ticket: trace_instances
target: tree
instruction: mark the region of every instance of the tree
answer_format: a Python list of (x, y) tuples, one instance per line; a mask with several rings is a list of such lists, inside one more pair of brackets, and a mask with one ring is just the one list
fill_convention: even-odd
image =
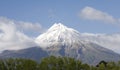
[(105, 66), (104, 63), (101, 63), (98, 68), (98, 70), (105, 70)]
[[(49, 56), (51, 57), (47, 57), (41, 60), (41, 62), (39, 66), (41, 67), (38, 67), (42, 70), (80, 70), (82, 66), (79, 65), (81, 65), (81, 61), (77, 60), (73, 59), (75, 58), (63, 57), (59, 57)], [(90, 66), (86, 67), (89, 68), (89, 67)]]
[(77, 60), (73, 58), (67, 57), (61, 57), (49, 56), (51, 57), (46, 57), (41, 60), (40, 59), (40, 63), (37, 63), (36, 61), (29, 59), (25, 59), (19, 58), (13, 59), (9, 58), (9, 59), (0, 60), (0, 70), (120, 70), (120, 60), (118, 63), (112, 62), (108, 62), (102, 61), (96, 66), (98, 67), (94, 66), (91, 66), (87, 64), (83, 64), (80, 60)]
[(4, 63), (4, 60), (0, 60), (0, 70), (7, 70), (7, 69)]

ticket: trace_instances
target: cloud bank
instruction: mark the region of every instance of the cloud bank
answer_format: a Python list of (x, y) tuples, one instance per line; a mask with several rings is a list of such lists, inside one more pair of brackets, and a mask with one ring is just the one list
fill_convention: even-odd
[(114, 51), (118, 53), (120, 53), (120, 34), (119, 33), (117, 34), (118, 33), (114, 34), (98, 34), (86, 33), (82, 33), (81, 35), (81, 39), (82, 39), (93, 42), (102, 46), (109, 49)]
[(91, 7), (86, 7), (82, 9), (80, 13), (80, 17), (84, 19), (91, 20), (96, 20), (105, 22), (114, 24), (119, 23), (120, 23), (120, 19), (119, 18), (115, 18), (111, 15), (105, 12), (103, 12), (99, 10), (95, 9)]
[(33, 38), (31, 38), (24, 34), (25, 33), (20, 30), (25, 30), (29, 31), (34, 30), (32, 31), (37, 31), (41, 29), (41, 25), (37, 23), (32, 24), (34, 23), (22, 22), (11, 20), (9, 19), (4, 17), (0, 17), (0, 52), (4, 50), (15, 50), (22, 49), (35, 46), (36, 44), (34, 42)]

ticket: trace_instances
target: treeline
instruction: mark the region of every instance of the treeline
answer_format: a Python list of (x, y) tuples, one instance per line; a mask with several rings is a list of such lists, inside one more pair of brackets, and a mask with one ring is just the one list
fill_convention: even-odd
[(14, 59), (10, 59), (12, 58), (8, 59), (0, 60), (0, 70), (120, 70), (120, 61), (117, 63), (113, 62), (109, 62), (101, 61), (98, 65), (94, 66), (89, 65), (87, 64), (83, 64), (81, 61), (73, 59), (74, 58), (63, 57), (59, 57), (50, 56), (50, 57), (43, 58), (43, 59), (39, 61), (41, 62), (37, 62), (33, 60), (27, 59), (18, 59), (20, 58), (16, 59), (18, 58)]

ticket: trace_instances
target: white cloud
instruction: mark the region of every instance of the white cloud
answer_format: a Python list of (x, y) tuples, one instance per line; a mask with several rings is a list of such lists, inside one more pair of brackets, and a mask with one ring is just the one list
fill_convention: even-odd
[(86, 33), (82, 33), (81, 35), (81, 39), (87, 40), (98, 44), (104, 47), (112, 50), (118, 53), (120, 53), (120, 34), (98, 34)]
[[(0, 52), (4, 50), (16, 50), (25, 48), (32, 47), (36, 45), (34, 42), (34, 40), (23, 33), (19, 31), (18, 27), (17, 29), (18, 24), (14, 21), (3, 17), (0, 17)], [(26, 26), (26, 28), (31, 29), (35, 29), (33, 28), (36, 27), (35, 30), (37, 27), (35, 24), (35, 27), (32, 23), (29, 25), (30, 24), (23, 22), (25, 23), (20, 23), (24, 25), (27, 24), (29, 27), (30, 26), (30, 28)], [(39, 24), (37, 24), (38, 26), (39, 29)]]
[(82, 9), (80, 13), (80, 17), (85, 19), (92, 20), (96, 20), (103, 21), (109, 23), (119, 23), (120, 22), (118, 18), (115, 18), (109, 14), (105, 12), (103, 12), (99, 10), (97, 10), (91, 7), (86, 7)]

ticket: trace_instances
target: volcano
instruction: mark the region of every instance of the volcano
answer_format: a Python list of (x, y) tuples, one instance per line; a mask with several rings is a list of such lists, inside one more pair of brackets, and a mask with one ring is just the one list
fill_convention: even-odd
[[(120, 55), (108, 49), (104, 48), (104, 46), (99, 45), (90, 41), (85, 40), (81, 39), (81, 35), (78, 31), (68, 27), (60, 23), (56, 24), (58, 23), (55, 24), (49, 28), (46, 32), (40, 35), (35, 39), (35, 43), (37, 44), (37, 48), (37, 49), (36, 49), (36, 47), (32, 47), (32, 49), (29, 49), (31, 48), (15, 51), (4, 51), (4, 52), (0, 54), (0, 57), (5, 58), (9, 58), (6, 56), (13, 57), (26, 58), (27, 55), (27, 58), (31, 58), (37, 60), (35, 59), (40, 59), (46, 56), (54, 55), (55, 56), (61, 56), (61, 57), (63, 56), (70, 57), (80, 60), (84, 63), (86, 63), (94, 65), (98, 63), (103, 60), (106, 61), (119, 61), (120, 59)], [(32, 55), (30, 54), (34, 54), (34, 56)], [(38, 49), (39, 49), (41, 50), (37, 50)]]

